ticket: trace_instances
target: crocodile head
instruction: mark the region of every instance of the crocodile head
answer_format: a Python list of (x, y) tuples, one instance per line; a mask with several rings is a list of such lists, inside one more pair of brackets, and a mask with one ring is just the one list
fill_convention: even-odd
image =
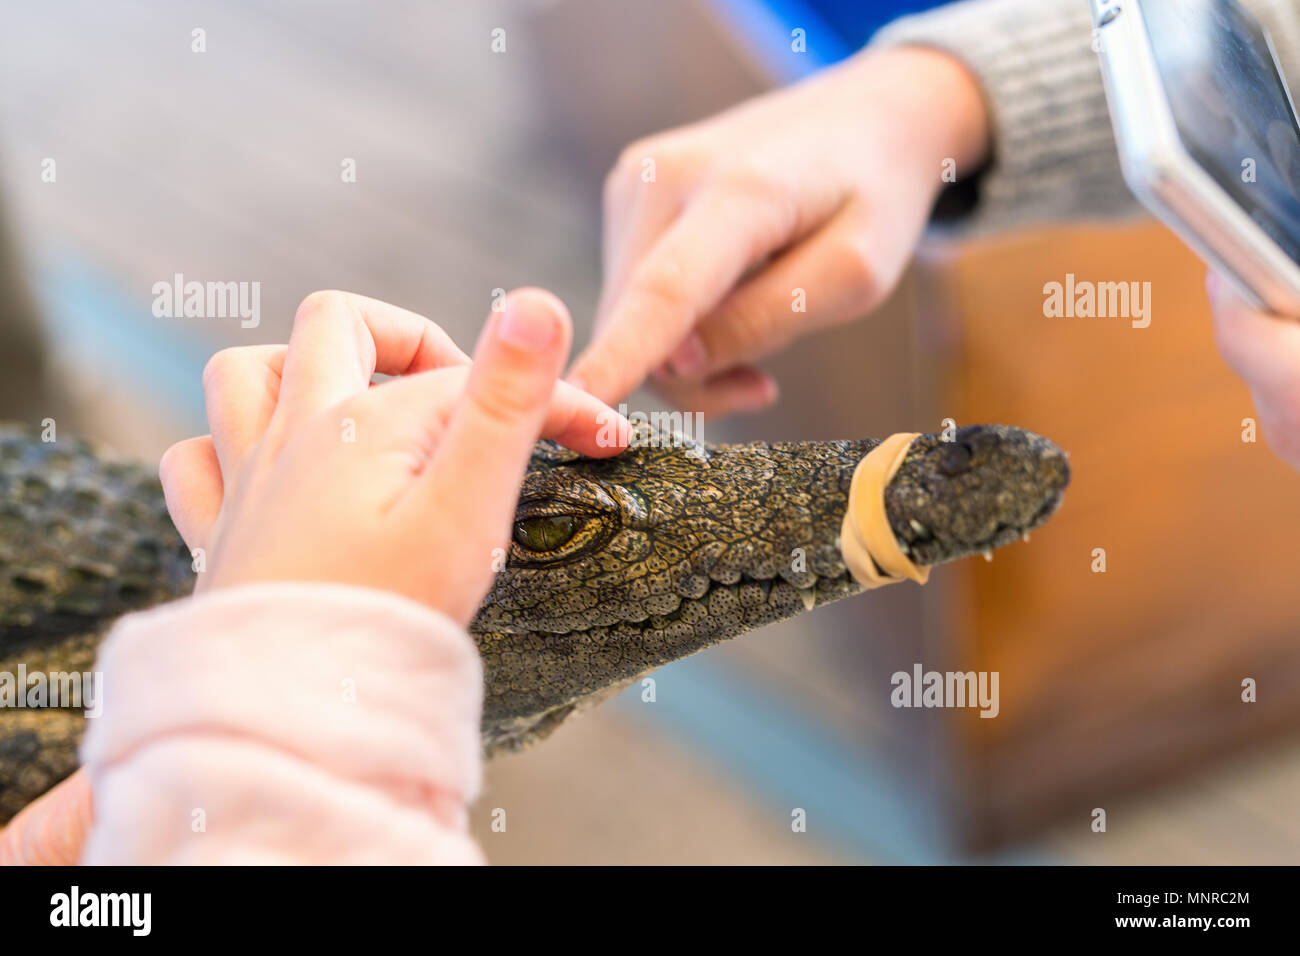
[[(482, 734), (488, 752), (516, 748), (544, 736), (573, 712), (610, 694), (649, 670), (713, 644), (858, 591), (841, 560), (838, 539), (853, 470), (876, 441), (709, 446), (640, 429), (631, 449), (611, 459), (586, 459), (549, 443), (538, 444), (522, 489), (509, 558), (471, 626), (485, 663), (486, 692)], [(89, 443), (65, 438), (47, 445), (26, 428), (0, 426), (0, 671), (89, 671), (107, 626), (123, 613), (186, 594), (194, 583), (189, 554), (172, 527), (153, 470), (106, 456)], [(1025, 431), (1000, 426), (959, 429), (950, 443), (928, 435), (917, 439), (885, 492), (886, 512), (897, 539), (918, 564), (934, 564), (1011, 542), (1047, 518), (1058, 504), (1069, 474), (1063, 454), (1048, 441)], [(0, 709), (0, 824), (75, 768), (83, 719), (77, 711)]]
[[(651, 669), (740, 634), (860, 591), (842, 561), (839, 538), (854, 469), (877, 440), (710, 446), (643, 428), (633, 435), (633, 447), (612, 459), (593, 460), (548, 443), (539, 444), (523, 486), (508, 560), (470, 627), (486, 665), (483, 735), (488, 752), (520, 748), (544, 736), (576, 711), (615, 692)], [(931, 565), (996, 548), (1025, 536), (1055, 511), (1070, 476), (1065, 456), (1053, 443), (1030, 432), (1001, 425), (958, 429), (950, 442), (931, 434), (917, 438), (885, 492), (886, 515), (900, 545), (917, 565)]]

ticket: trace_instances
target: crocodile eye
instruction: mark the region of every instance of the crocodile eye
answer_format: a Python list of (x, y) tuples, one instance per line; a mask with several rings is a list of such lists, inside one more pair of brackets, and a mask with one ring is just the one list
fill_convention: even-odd
[(515, 518), (508, 556), (507, 569), (555, 567), (591, 556), (620, 529), (620, 521), (612, 503), (576, 502), (552, 496), (537, 495), (521, 499)]
[(572, 539), (578, 527), (578, 523), (573, 515), (544, 515), (524, 519), (516, 522), (514, 526), (513, 538), (518, 545), (527, 551), (537, 553), (551, 552), (561, 548)]

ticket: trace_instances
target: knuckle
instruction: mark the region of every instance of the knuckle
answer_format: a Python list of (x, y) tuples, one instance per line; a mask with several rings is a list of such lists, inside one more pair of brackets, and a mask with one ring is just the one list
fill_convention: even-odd
[(659, 185), (661, 194), (674, 194), (684, 191), (699, 166), (694, 154), (680, 148), (669, 145), (649, 146), (642, 156), (635, 171), (639, 181), (642, 170), (642, 163), (646, 158), (654, 161), (654, 182)]
[(753, 162), (743, 162), (729, 168), (718, 180), (716, 186), (723, 201), (729, 205), (742, 205), (755, 212), (747, 235), (741, 237), (747, 244), (747, 257), (755, 260), (783, 244), (801, 231), (800, 201), (777, 176), (763, 166)]
[(527, 408), (523, 403), (507, 394), (496, 391), (486, 393), (481, 393), (474, 396), (473, 401), (479, 420), (492, 429), (502, 431), (512, 430), (518, 426)]
[(185, 442), (179, 442), (170, 446), (163, 454), (159, 462), (158, 470), (160, 480), (164, 486), (169, 485), (172, 476), (176, 467), (178, 459), (183, 453), (182, 446)]
[(380, 388), (371, 388), (347, 398), (331, 408), (318, 412), (313, 420), (326, 430), (336, 430), (340, 421), (351, 420), (359, 423), (377, 417), (383, 419), (385, 410), (389, 403), (390, 395)]
[[(635, 141), (623, 148), (605, 180), (604, 195), (607, 205), (616, 204), (638, 188), (652, 182), (658, 187), (652, 195), (673, 195), (686, 185), (698, 165), (694, 153), (683, 145), (676, 137), (655, 136)], [(653, 179), (644, 179), (648, 169), (653, 171)]]
[(231, 371), (239, 362), (239, 356), (240, 348), (227, 348), (214, 353), (208, 360), (202, 372), (201, 380), (205, 391), (210, 391), (221, 386), (227, 379)]
[(732, 196), (747, 202), (758, 202), (767, 203), (777, 191), (777, 184), (771, 174), (761, 166), (752, 162), (741, 162), (727, 168), (720, 178), (719, 186)]
[(649, 138), (642, 138), (627, 144), (620, 151), (611, 173), (611, 177), (624, 176), (639, 167), (642, 157), (654, 151), (653, 140)]
[(655, 150), (652, 140), (644, 139), (635, 141), (623, 147), (605, 179), (605, 192), (607, 198), (618, 195), (622, 190), (638, 181), (643, 159), (653, 155)]
[(845, 322), (850, 321), (877, 305), (883, 296), (884, 286), (874, 254), (860, 238), (843, 241), (837, 253), (837, 279), (846, 292), (852, 308), (842, 317)]
[(304, 322), (315, 320), (330, 313), (342, 301), (346, 301), (346, 294), (337, 290), (319, 290), (311, 293), (302, 300), (295, 311), (294, 320), (294, 325)]
[(160, 480), (166, 488), (171, 485), (179, 469), (184, 467), (184, 462), (188, 459), (194, 459), (199, 456), (203, 442), (208, 440), (204, 437), (192, 437), (173, 444), (164, 452), (159, 461), (158, 470)]
[(495, 377), (471, 391), (470, 398), (480, 418), (495, 426), (502, 428), (516, 428), (521, 421), (531, 417), (545, 399), (545, 395), (540, 397), (535, 388), (522, 387), (516, 382), (504, 376)]

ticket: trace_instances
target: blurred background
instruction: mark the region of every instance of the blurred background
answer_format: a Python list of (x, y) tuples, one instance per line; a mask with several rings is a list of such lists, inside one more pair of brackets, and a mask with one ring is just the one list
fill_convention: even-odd
[[(890, 588), (778, 625), (659, 671), (654, 704), (626, 694), (566, 726), (538, 749), (491, 763), (474, 827), (494, 863), (784, 863), (871, 862), (1300, 863), (1300, 607), (1295, 586), (1300, 482), (1261, 445), (1239, 439), (1250, 396), (1215, 356), (1201, 282), (1204, 269), (1159, 226), (1136, 224), (1038, 231), (953, 250), (926, 250), (889, 304), (865, 321), (806, 341), (770, 365), (783, 385), (783, 404), (765, 415), (705, 426), (708, 440), (849, 438), (993, 420), (1039, 430), (1071, 452), (1075, 480), (1062, 511), (1026, 545), (936, 571), (928, 588)], [(567, 301), (584, 340), (598, 292), (601, 177), (627, 140), (709, 114), (847, 56), (894, 15), (936, 4), (837, 0), (588, 0), (443, 2), (48, 0), (7, 6), (0, 41), (0, 201), (8, 234), (0, 418), (46, 418), (148, 459), (204, 426), (199, 372), (220, 347), (285, 340), (296, 304), (314, 289), (345, 287), (433, 317), (468, 348), (498, 288), (545, 285)], [(1160, 318), (1146, 331), (1043, 320), (1042, 282), (1067, 272), (1152, 281)], [(919, 662), (933, 670), (999, 670), (1002, 715), (991, 722), (962, 711), (892, 710), (889, 675)], [(261, 324), (152, 316), (153, 284), (185, 279), (261, 283)], [(37, 381), (36, 340), (47, 342), (48, 375)], [(1240, 701), (1245, 677), (1258, 681), (1258, 703)], [(1090, 571), (1096, 547), (1107, 548), (1108, 573)], [(791, 29), (806, 30), (807, 53), (791, 52)], [(1107, 833), (1090, 830), (1095, 807), (1107, 809)], [(807, 811), (807, 832), (791, 832), (794, 809)], [(489, 826), (496, 808), (507, 811), (505, 833)]]

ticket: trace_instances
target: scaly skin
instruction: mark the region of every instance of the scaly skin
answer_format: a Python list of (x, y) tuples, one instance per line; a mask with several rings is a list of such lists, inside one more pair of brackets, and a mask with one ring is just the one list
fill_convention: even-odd
[[(634, 433), (634, 447), (612, 459), (588, 460), (548, 442), (539, 443), (523, 486), (510, 555), (470, 628), (483, 657), (487, 684), (481, 736), (488, 753), (522, 747), (547, 735), (567, 717), (617, 691), (650, 670), (739, 634), (858, 592), (840, 557), (839, 536), (853, 470), (876, 440), (715, 446), (673, 439), (643, 428)], [(137, 465), (113, 461), (75, 438), (47, 444), (21, 428), (0, 427), (0, 672), (89, 671), (101, 635), (120, 614), (188, 593), (193, 583), (189, 554), (168, 520), (157, 479)], [(933, 565), (1015, 541), (1051, 516), (1069, 479), (1065, 455), (1050, 442), (1024, 430), (995, 425), (960, 429), (951, 443), (932, 435), (919, 437), (886, 490), (886, 514), (900, 544), (919, 565)], [(0, 824), (75, 768), (82, 718), (77, 711), (2, 709), (0, 713)]]

